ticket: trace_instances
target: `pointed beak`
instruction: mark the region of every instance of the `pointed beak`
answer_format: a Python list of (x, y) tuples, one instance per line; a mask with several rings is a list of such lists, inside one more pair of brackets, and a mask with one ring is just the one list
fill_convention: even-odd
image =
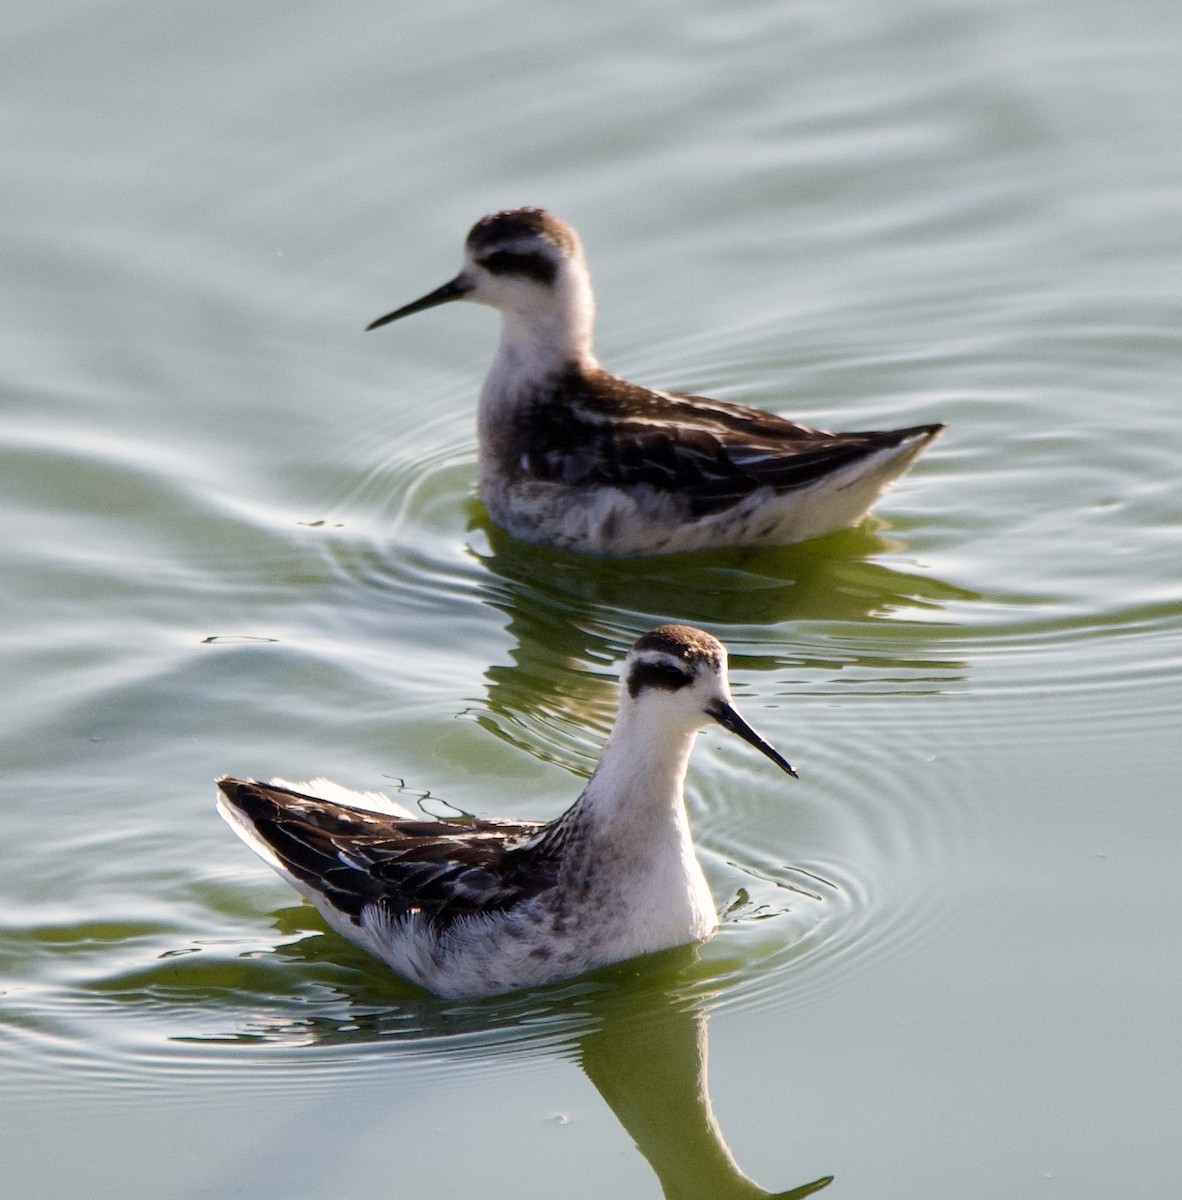
[(461, 274), (434, 291), (370, 323), (365, 329), (369, 331), (385, 325), (396, 320), (464, 297), (473, 290), (473, 284)]
[(734, 733), (759, 750), (793, 778), (798, 778), (797, 773), (788, 761), (768, 743), (749, 725), (732, 705), (722, 700), (715, 700), (706, 709), (706, 713), (726, 729)]

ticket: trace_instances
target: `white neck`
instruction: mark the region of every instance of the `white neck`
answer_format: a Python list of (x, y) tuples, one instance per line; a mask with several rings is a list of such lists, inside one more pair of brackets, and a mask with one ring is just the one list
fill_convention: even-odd
[[(579, 824), (584, 867), (593, 864), (598, 911), (605, 922), (613, 912), (622, 913), (628, 954), (644, 953), (707, 936), (717, 926), (717, 911), (695, 851), (684, 801), (684, 782), (690, 753), (697, 735), (696, 728), (669, 729), (669, 722), (625, 699), (600, 763), (580, 803)], [(627, 915), (644, 913), (639, 923)]]
[(520, 304), (500, 306), (502, 321), (500, 339), (481, 394), (481, 419), (493, 418), (540, 379), (573, 363), (589, 367), (597, 365), (592, 350), (595, 305), (589, 281), (584, 273), (569, 268), (560, 275), (552, 289), (523, 297)]
[(627, 826), (629, 840), (635, 842), (649, 833), (670, 829), (671, 824), (688, 837), (688, 825), (684, 804), (684, 785), (690, 754), (697, 737), (697, 729), (670, 730), (667, 721), (658, 720), (650, 711), (625, 699), (588, 790), (596, 829), (609, 835), (614, 828)]

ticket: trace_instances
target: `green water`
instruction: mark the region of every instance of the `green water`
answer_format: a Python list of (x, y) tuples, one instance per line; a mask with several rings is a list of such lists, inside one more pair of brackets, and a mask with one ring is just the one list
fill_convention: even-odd
[[(253, 5), (18, 1), (0, 31), (3, 365), (0, 369), (2, 846), (0, 888), (0, 1163), (14, 1197), (622, 1197), (709, 1200), (799, 1191), (830, 1175), (833, 1198), (1172, 1197), (1182, 1180), (1180, 728), (1182, 724), (1181, 408), (1182, 312), (1182, 26), (1168, 0), (653, 4)], [(795, 785), (734, 739), (703, 736), (690, 775), (691, 820), (725, 924), (711, 943), (545, 990), (481, 1003), (439, 1002), (400, 982), (336, 936), (230, 833), (212, 809), (215, 774), (330, 778), (435, 810), (547, 819), (577, 795), (612, 717), (617, 659), (638, 633), (669, 617), (701, 623), (728, 643), (743, 712), (801, 769)], [(644, 382), (733, 398), (837, 429), (947, 421), (950, 430), (858, 529), (799, 547), (612, 564), (516, 544), (490, 527), (474, 496), (474, 399), (496, 335), (491, 313), (458, 304), (369, 335), (363, 325), (452, 275), (466, 228), (484, 212), (516, 203), (547, 205), (582, 231), (600, 299), (598, 351), (607, 366)]]

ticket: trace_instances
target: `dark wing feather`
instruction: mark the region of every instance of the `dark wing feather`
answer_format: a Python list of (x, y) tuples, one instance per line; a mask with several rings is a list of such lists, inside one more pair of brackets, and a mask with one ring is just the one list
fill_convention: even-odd
[(545, 828), (543, 823), (469, 819), (443, 821), (407, 819), (345, 806), (270, 784), (226, 778), (217, 783), (227, 800), (249, 823), (293, 876), (357, 922), (365, 908), (379, 904), (394, 916), (418, 911), (442, 927), (459, 916), (498, 911), (551, 885), (557, 872), (553, 856), (532, 851), (524, 844)]
[(804, 426), (765, 411), (699, 396), (654, 392), (606, 373), (572, 366), (554, 376), (530, 403), (521, 407), (503, 434), (502, 461), (511, 476), (575, 486), (646, 486), (684, 498), (693, 517), (724, 509), (763, 487), (782, 492), (804, 487), (868, 456), (921, 435), (934, 436), (943, 426), (927, 425), (894, 430), (833, 433)]

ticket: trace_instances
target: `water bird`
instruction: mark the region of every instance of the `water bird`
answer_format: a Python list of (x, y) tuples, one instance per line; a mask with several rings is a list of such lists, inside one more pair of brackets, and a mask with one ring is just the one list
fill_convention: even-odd
[(635, 556), (735, 546), (780, 545), (821, 536), (857, 522), (876, 499), (944, 429), (940, 423), (888, 430), (834, 433), (811, 428), (763, 410), (695, 395), (648, 388), (613, 375), (600, 366), (591, 349), (595, 302), (582, 243), (573, 227), (541, 208), (517, 208), (484, 216), (467, 234), (462, 270), (448, 283), (370, 323), (369, 330), (448, 302), (466, 299), (501, 311), (501, 337), (479, 398), (479, 491), (492, 520), (520, 539), (601, 555)]
[(746, 741), (795, 778), (791, 764), (746, 723), (731, 701), (725, 648), (715, 637), (691, 626), (663, 625), (638, 638), (623, 663), (617, 716), (599, 762), (576, 803), (551, 823), (478, 818), (424, 820), (372, 793), (358, 795), (316, 780), (314, 795), (281, 783), (219, 778), (219, 811), (246, 843), (318, 909), (331, 927), (421, 987), (445, 997), (477, 997), (521, 989), (583, 974), (600, 966), (707, 938), (718, 927), (718, 914), (694, 848), (684, 800), (684, 779), (698, 730), (714, 721)]

